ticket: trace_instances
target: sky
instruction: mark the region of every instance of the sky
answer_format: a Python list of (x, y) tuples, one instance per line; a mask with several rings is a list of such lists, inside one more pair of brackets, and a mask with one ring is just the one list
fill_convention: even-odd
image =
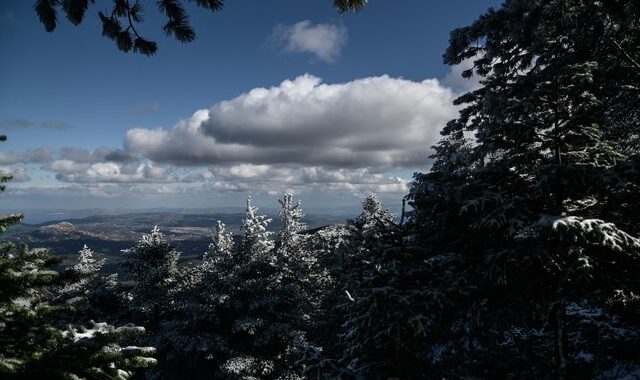
[(477, 81), (459, 78), (466, 64), (450, 68), (441, 62), (450, 31), (469, 24), (488, 8), (500, 6), (498, 0), (401, 1), (373, 0), (359, 13), (338, 14), (329, 0), (257, 0), (227, 1), (221, 12), (214, 13), (186, 4), (197, 39), (185, 45), (164, 36), (161, 30), (163, 20), (152, 1), (143, 1), (145, 21), (138, 27), (142, 34), (158, 42), (158, 53), (151, 57), (118, 51), (111, 40), (102, 37), (98, 13), (111, 3), (99, 0), (90, 7), (81, 26), (73, 26), (60, 15), (58, 27), (52, 34), (44, 31), (32, 8), (32, 2), (0, 0), (0, 132), (9, 138), (0, 148), (0, 169), (15, 176), (0, 199), (0, 209), (57, 209), (112, 208), (138, 210), (150, 208), (205, 208), (242, 207), (247, 194), (268, 207), (276, 206), (276, 198), (285, 191), (293, 192), (309, 210), (333, 212), (356, 204), (368, 192), (374, 192), (394, 208), (408, 191), (413, 173), (429, 170), (430, 147), (438, 141), (440, 128), (458, 112), (451, 102), (458, 95), (477, 86)]

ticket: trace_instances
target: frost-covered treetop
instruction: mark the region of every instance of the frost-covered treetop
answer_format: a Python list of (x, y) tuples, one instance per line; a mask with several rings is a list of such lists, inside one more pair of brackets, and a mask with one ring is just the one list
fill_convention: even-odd
[(279, 237), (282, 245), (285, 246), (295, 243), (296, 238), (298, 233), (305, 229), (306, 225), (301, 221), (304, 216), (302, 211), (301, 202), (298, 200), (295, 204), (292, 199), (292, 194), (288, 193), (284, 193), (283, 198), (278, 200), (282, 207), (279, 214), (282, 221), (282, 228), (280, 232)]
[(378, 196), (374, 193), (369, 193), (362, 202), (363, 210), (360, 216), (355, 220), (362, 224), (370, 224), (377, 220), (386, 222), (388, 221), (392, 221), (393, 217), (389, 210), (383, 208), (382, 202), (379, 200)]
[(74, 265), (72, 269), (80, 273), (85, 274), (90, 274), (98, 272), (102, 267), (106, 261), (103, 259), (98, 260), (94, 258), (94, 252), (85, 245), (79, 252), (79, 256), (78, 263)]
[(166, 241), (163, 236), (163, 235), (160, 231), (158, 225), (155, 225), (150, 234), (146, 235), (148, 234), (143, 235), (142, 240), (142, 244), (155, 245), (165, 243)]
[(370, 214), (374, 214), (379, 213), (382, 209), (382, 203), (378, 198), (377, 194), (373, 193), (369, 193), (362, 202), (363, 209), (363, 213)]
[(216, 226), (213, 231), (212, 236), (212, 242), (209, 246), (208, 251), (203, 255), (203, 260), (208, 260), (212, 259), (221, 255), (230, 254), (233, 248), (233, 241), (232, 234), (226, 231), (226, 225), (219, 220), (218, 220)]
[(272, 220), (265, 215), (256, 215), (258, 208), (252, 205), (252, 197), (248, 196), (247, 200), (247, 204), (245, 218), (243, 222), (243, 229), (246, 236), (251, 235), (261, 234), (270, 235), (270, 232), (266, 231), (266, 227)]
[(255, 248), (261, 250), (268, 250), (272, 248), (273, 243), (269, 238), (272, 233), (268, 231), (266, 227), (272, 220), (265, 215), (256, 215), (258, 208), (253, 206), (251, 196), (248, 196), (245, 218), (242, 224), (243, 234), (243, 245), (248, 249)]

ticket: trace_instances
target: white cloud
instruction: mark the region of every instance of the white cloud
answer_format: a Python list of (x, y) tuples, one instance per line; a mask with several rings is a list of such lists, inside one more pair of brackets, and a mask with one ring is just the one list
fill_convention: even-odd
[(124, 151), (131, 156), (139, 155), (153, 161), (178, 165), (291, 164), (344, 168), (377, 168), (419, 167), (427, 164), (427, 148), (438, 141), (440, 128), (457, 113), (452, 103), (454, 93), (434, 79), (418, 82), (386, 76), (372, 77), (336, 84), (323, 84), (321, 79), (307, 74), (269, 88), (256, 88), (233, 99), (216, 104), (209, 110), (198, 110), (191, 118), (181, 121), (170, 130), (137, 128), (128, 131), (125, 138)]
[(49, 166), (50, 170), (57, 172), (56, 179), (63, 182), (96, 183), (148, 183), (173, 182), (177, 180), (172, 170), (148, 162), (123, 164), (114, 162), (99, 162), (91, 164), (79, 163), (68, 160), (56, 160)]
[(54, 154), (54, 150), (48, 147), (40, 147), (36, 148), (28, 149), (23, 152), (13, 152), (13, 151), (5, 153), (0, 150), (0, 165), (11, 165), (19, 163), (27, 164), (32, 163), (44, 163), (49, 162), (52, 158)]
[(323, 24), (313, 24), (310, 20), (306, 20), (290, 25), (277, 25), (272, 35), (272, 40), (286, 52), (305, 53), (310, 53), (319, 59), (329, 63), (335, 62), (338, 58), (347, 40), (347, 30), (343, 25)]

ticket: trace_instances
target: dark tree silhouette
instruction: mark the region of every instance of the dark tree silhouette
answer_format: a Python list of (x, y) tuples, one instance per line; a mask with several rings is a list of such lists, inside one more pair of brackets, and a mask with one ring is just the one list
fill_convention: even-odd
[[(143, 15), (144, 10), (141, 0), (113, 0), (108, 11), (99, 11), (98, 15), (102, 25), (102, 35), (114, 41), (118, 49), (124, 52), (131, 51), (149, 56), (154, 55), (157, 50), (157, 43), (142, 36), (138, 28), (144, 20)], [(34, 5), (34, 9), (47, 32), (54, 32), (58, 23), (58, 12), (61, 11), (68, 20), (75, 26), (81, 24), (90, 4), (94, 4), (96, 0), (37, 0)], [(163, 24), (162, 28), (167, 37), (172, 37), (183, 43), (191, 42), (196, 38), (196, 34), (189, 21), (188, 14), (184, 6), (185, 0), (157, 0), (155, 4), (161, 14), (166, 17), (166, 23)], [(361, 10), (369, 0), (331, 0), (340, 13)], [(223, 0), (189, 0), (187, 1), (212, 12), (220, 11), (223, 6)]]

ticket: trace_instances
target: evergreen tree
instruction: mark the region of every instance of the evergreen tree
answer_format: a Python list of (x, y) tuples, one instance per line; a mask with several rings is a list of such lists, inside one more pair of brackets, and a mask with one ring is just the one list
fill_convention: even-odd
[[(131, 51), (149, 56), (155, 54), (157, 50), (157, 43), (142, 37), (140, 30), (140, 25), (144, 20), (145, 10), (140, 0), (114, 0), (109, 10), (99, 11), (98, 15), (102, 25), (102, 35), (114, 41), (117, 48), (125, 53)], [(52, 32), (56, 29), (58, 22), (58, 13), (60, 10), (75, 27), (81, 24), (90, 5), (96, 1), (80, 0), (66, 0), (62, 1), (50, 0), (35, 0), (34, 9), (42, 25), (47, 32)], [(184, 6), (186, 1), (180, 0), (158, 0), (156, 5), (160, 14), (166, 18), (166, 22), (162, 26), (162, 30), (168, 37), (172, 37), (183, 44), (195, 40), (196, 34), (189, 21), (189, 15)], [(367, 4), (368, 0), (333, 0), (332, 2), (339, 12), (356, 11), (361, 9)], [(212, 12), (219, 12), (223, 7), (223, 0), (197, 0), (195, 5)]]
[(230, 288), (225, 287), (231, 283), (230, 279), (235, 273), (236, 252), (231, 233), (227, 232), (224, 224), (218, 221), (211, 236), (212, 240), (200, 263), (194, 266), (183, 266), (177, 274), (177, 287), (172, 293), (174, 306), (171, 313), (162, 320), (158, 335), (158, 349), (163, 359), (150, 373), (150, 378), (171, 378), (186, 377), (194, 379), (210, 379), (229, 356), (230, 352), (225, 340), (229, 333), (229, 325), (225, 325), (219, 317), (221, 309), (229, 299)]
[(267, 230), (267, 226), (272, 220), (265, 215), (256, 215), (258, 208), (252, 205), (252, 199), (250, 195), (246, 202), (245, 218), (242, 223), (242, 239), (240, 247), (240, 252), (248, 258), (256, 257), (260, 257), (271, 254), (274, 243), (269, 237), (273, 234)]
[[(640, 357), (622, 348), (637, 343), (638, 320), (621, 321), (609, 306), (616, 294), (638, 294), (639, 214), (630, 215), (625, 209), (638, 210), (638, 148), (633, 146), (638, 130), (637, 118), (623, 117), (620, 110), (632, 108), (639, 97), (630, 95), (640, 82), (636, 59), (640, 54), (639, 6), (635, 2), (554, 0), (538, 1), (510, 0), (498, 10), (490, 10), (470, 26), (453, 31), (444, 62), (455, 65), (465, 59), (474, 59), (474, 67), (463, 76), (481, 75), (483, 87), (458, 98), (455, 103), (465, 106), (458, 117), (443, 129), (444, 140), (436, 147), (435, 164), (430, 174), (418, 174), (411, 192), (414, 226), (421, 243), (441, 252), (454, 252), (462, 256), (465, 276), (477, 290), (459, 307), (472, 311), (466, 319), (476, 343), (457, 355), (467, 371), (496, 377), (517, 376), (597, 377), (624, 367), (629, 375), (640, 368)], [(584, 323), (588, 314), (599, 320), (597, 325)], [(610, 332), (621, 327), (631, 332), (619, 335)], [(470, 131), (476, 133), (472, 142), (465, 140)]]
[(281, 255), (286, 255), (300, 242), (300, 234), (307, 226), (301, 221), (304, 216), (302, 210), (300, 201), (294, 204), (292, 200), (293, 195), (289, 193), (285, 193), (282, 199), (278, 200), (282, 208), (279, 214), (282, 222), (282, 227), (278, 235), (278, 249)]
[(171, 310), (172, 298), (172, 292), (176, 287), (176, 277), (178, 272), (177, 263), (180, 255), (165, 239), (156, 225), (150, 234), (146, 235), (133, 247), (123, 251), (123, 259), (122, 268), (126, 277), (134, 282), (129, 291), (129, 308), (132, 312), (132, 316), (153, 332), (155, 332), (162, 317)]
[(79, 252), (78, 261), (62, 273), (67, 282), (59, 290), (56, 297), (72, 304), (75, 312), (67, 315), (66, 323), (76, 323), (91, 320), (101, 320), (113, 323), (118, 322), (121, 318), (124, 300), (121, 294), (121, 287), (118, 283), (117, 274), (103, 276), (99, 273), (106, 260), (102, 259), (95, 259), (93, 251), (85, 245)]
[(233, 238), (231, 233), (227, 232), (225, 224), (218, 220), (216, 226), (213, 231), (212, 236), (212, 243), (209, 244), (208, 250), (203, 256), (203, 261), (214, 260), (219, 257), (226, 256), (230, 255), (233, 250)]

